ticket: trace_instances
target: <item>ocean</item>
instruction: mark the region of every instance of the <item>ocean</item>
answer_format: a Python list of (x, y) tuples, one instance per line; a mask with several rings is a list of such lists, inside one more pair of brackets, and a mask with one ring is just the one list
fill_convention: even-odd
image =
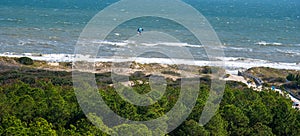
[[(211, 25), (217, 34), (222, 44), (225, 55), (221, 60), (227, 61), (228, 67), (232, 66), (239, 67), (266, 66), (281, 68), (298, 69), (300, 65), (300, 0), (294, 0), (208, 0), (183, 0), (204, 15)], [(104, 9), (108, 6), (119, 1), (113, 0), (52, 0), (1, 0), (0, 5), (0, 56), (38, 54), (49, 54), (55, 61), (59, 61), (74, 54), (74, 49), (78, 39), (82, 31), (91, 19), (100, 11)], [(93, 41), (101, 44), (99, 58), (108, 58), (113, 55), (118, 50), (126, 49), (132, 46), (169, 46), (167, 45), (187, 47), (197, 62), (207, 61), (207, 57), (202, 45), (186, 29), (179, 25), (160, 18), (150, 17), (135, 19), (125, 22), (114, 29), (105, 41)], [(179, 43), (172, 43), (167, 41), (163, 41), (153, 39), (152, 43), (139, 43), (139, 45), (135, 45), (136, 42), (128, 39), (128, 36), (136, 32), (137, 27), (143, 27), (145, 31), (154, 30), (165, 32), (172, 31), (181, 39)], [(141, 56), (141, 58), (164, 58), (162, 55), (148, 55)], [(55, 55), (59, 56), (55, 60)]]

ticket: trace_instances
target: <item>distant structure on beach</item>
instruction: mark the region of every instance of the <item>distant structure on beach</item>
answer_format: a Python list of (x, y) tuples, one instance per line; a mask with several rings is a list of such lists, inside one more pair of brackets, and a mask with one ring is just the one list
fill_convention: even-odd
[(264, 83), (261, 79), (250, 74), (245, 72), (238, 71), (238, 76), (242, 76), (246, 78), (249, 78), (253, 80), (257, 86), (260, 86)]

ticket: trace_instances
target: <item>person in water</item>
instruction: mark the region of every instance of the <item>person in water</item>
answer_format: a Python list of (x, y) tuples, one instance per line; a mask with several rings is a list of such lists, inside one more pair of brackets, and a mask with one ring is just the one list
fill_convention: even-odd
[(137, 29), (138, 34), (140, 34), (141, 36), (141, 34), (144, 30), (144, 29), (140, 27), (140, 28)]

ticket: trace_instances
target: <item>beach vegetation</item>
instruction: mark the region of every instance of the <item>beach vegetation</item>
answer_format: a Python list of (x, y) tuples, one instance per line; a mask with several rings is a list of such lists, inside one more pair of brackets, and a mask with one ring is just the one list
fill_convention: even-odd
[(174, 71), (162, 71), (161, 73), (163, 74), (175, 76), (181, 76), (181, 74)]
[(212, 72), (212, 71), (211, 67), (207, 66), (203, 67), (200, 71), (200, 73), (205, 74), (211, 74)]
[(33, 65), (34, 62), (31, 58), (27, 57), (22, 57), (18, 59), (18, 62), (24, 65)]
[(292, 83), (288, 84), (292, 87), (290, 88), (297, 88), (295, 89), (300, 88), (300, 74), (291, 74), (291, 73), (285, 78)]
[(298, 81), (296, 82), (300, 81), (300, 74), (292, 74), (290, 73), (286, 78), (287, 80), (292, 81)]

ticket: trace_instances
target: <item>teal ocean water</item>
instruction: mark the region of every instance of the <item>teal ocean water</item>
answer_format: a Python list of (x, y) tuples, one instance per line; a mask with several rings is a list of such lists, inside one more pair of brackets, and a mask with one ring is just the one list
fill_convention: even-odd
[[(232, 60), (263, 60), (275, 63), (289, 63), (299, 65), (300, 59), (300, 0), (294, 0), (213, 0), (185, 0), (184, 2), (191, 5), (206, 17), (218, 35), (223, 45), (226, 57)], [(76, 43), (80, 34), (89, 21), (101, 10), (117, 1), (113, 0), (32, 0), (2, 0), (0, 3), (0, 53), (5, 54), (19, 54), (28, 53), (51, 54), (73, 54)], [(100, 48), (101, 56), (108, 56), (113, 55), (115, 51), (123, 48), (127, 48), (134, 42), (127, 39), (129, 34), (136, 33), (137, 28), (141, 26), (146, 30), (169, 31), (174, 31), (174, 34), (180, 36), (182, 43), (176, 45), (188, 47), (196, 60), (205, 60), (206, 56), (203, 48), (199, 42), (187, 31), (181, 26), (163, 19), (153, 17), (151, 18), (141, 18), (125, 22), (114, 30), (110, 34), (102, 47)], [(153, 45), (168, 45), (168, 43), (159, 43), (154, 41)]]

